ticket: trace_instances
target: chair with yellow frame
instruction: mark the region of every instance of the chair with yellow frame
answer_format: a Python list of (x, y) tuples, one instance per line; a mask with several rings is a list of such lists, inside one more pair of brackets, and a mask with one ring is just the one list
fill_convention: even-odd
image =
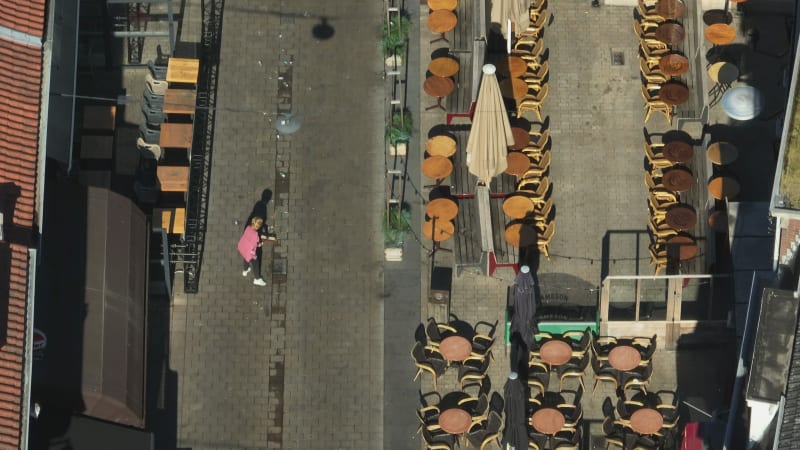
[(550, 152), (544, 152), (538, 162), (532, 163), (528, 170), (524, 173), (522, 177), (523, 179), (534, 178), (539, 178), (543, 177), (545, 173), (549, 170), (551, 159)]
[(527, 71), (523, 76), (524, 80), (529, 87), (537, 90), (544, 84), (549, 70), (549, 66), (548, 61), (544, 61), (537, 69)]
[(669, 160), (660, 153), (656, 154), (653, 148), (650, 144), (645, 143), (644, 147), (647, 158), (652, 167), (662, 170), (671, 167), (675, 164)]
[(660, 63), (661, 57), (669, 53), (668, 49), (653, 48), (644, 42), (640, 42), (639, 49), (640, 47), (640, 54), (647, 62), (648, 66), (653, 67), (657, 67)]
[(529, 13), (530, 21), (534, 23), (538, 21), (540, 16), (546, 15), (547, 7), (547, 0), (541, 0), (540, 2), (530, 4)]
[(520, 37), (532, 37), (538, 39), (542, 38), (544, 29), (547, 24), (547, 13), (543, 14), (539, 14), (536, 20), (532, 20), (527, 29), (517, 34)]
[(639, 58), (640, 64), (640, 71), (645, 80), (649, 83), (662, 84), (667, 81), (667, 77), (657, 69), (649, 66), (644, 58)]
[(549, 245), (555, 233), (556, 225), (554, 220), (549, 222), (543, 232), (539, 233), (537, 241), (537, 245), (541, 253), (550, 261)]
[(548, 93), (548, 84), (544, 84), (537, 90), (536, 90), (534, 95), (531, 95), (531, 90), (529, 85), (529, 94), (525, 96), (522, 100), (520, 100), (517, 106), (517, 118), (521, 118), (525, 111), (533, 111), (540, 122), (542, 120), (541, 109), (542, 104)]
[(530, 135), (530, 140), (528, 144), (522, 151), (530, 157), (536, 157), (540, 156), (542, 152), (544, 152), (546, 146), (550, 138), (549, 129), (545, 129), (542, 133), (535, 132), (537, 133), (531, 132)]
[(648, 91), (647, 86), (643, 85), (642, 88), (642, 93), (645, 103), (646, 114), (644, 120), (645, 124), (649, 119), (653, 112), (658, 112), (663, 113), (669, 124), (671, 124), (672, 112), (672, 106), (662, 101), (658, 95), (653, 95)]

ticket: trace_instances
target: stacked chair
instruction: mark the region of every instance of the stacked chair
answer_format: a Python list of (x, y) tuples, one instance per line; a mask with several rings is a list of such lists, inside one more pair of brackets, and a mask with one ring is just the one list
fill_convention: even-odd
[(661, 85), (670, 79), (659, 70), (660, 58), (670, 52), (669, 46), (655, 38), (655, 28), (666, 19), (655, 14), (654, 7), (649, 6), (644, 1), (640, 0), (637, 8), (634, 12), (633, 29), (639, 41), (639, 63), (642, 81), (642, 94), (645, 104), (646, 112), (644, 122), (648, 121), (654, 112), (662, 113), (670, 124), (673, 110), (672, 106), (660, 99), (659, 92)]
[(542, 120), (541, 107), (548, 93), (547, 79), (549, 68), (547, 61), (547, 50), (544, 49), (543, 34), (548, 21), (547, 8), (547, 0), (541, 0), (532, 3), (529, 9), (530, 19), (530, 24), (527, 29), (518, 34), (518, 38), (514, 45), (513, 55), (518, 56), (527, 62), (527, 69), (523, 77), (528, 87), (526, 95), (517, 103), (517, 118), (521, 117), (525, 111), (533, 111), (540, 122)]

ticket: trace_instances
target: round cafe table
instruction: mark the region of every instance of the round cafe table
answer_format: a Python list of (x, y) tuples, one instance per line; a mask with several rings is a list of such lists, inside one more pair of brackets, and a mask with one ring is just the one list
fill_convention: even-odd
[(535, 205), (531, 198), (525, 194), (517, 193), (506, 196), (503, 202), (502, 207), (504, 213), (513, 219), (521, 219), (525, 217), (534, 210)]
[(538, 432), (550, 435), (554, 435), (564, 427), (565, 419), (562, 413), (558, 409), (552, 408), (541, 408), (534, 412), (531, 417), (531, 424)]
[(720, 165), (730, 164), (738, 158), (738, 150), (736, 146), (727, 142), (720, 141), (710, 144), (707, 150), (707, 156), (708, 160), (715, 164)]
[(660, 16), (664, 17), (666, 19), (675, 19), (682, 16), (685, 12), (686, 7), (682, 1), (678, 0), (658, 0), (655, 6), (655, 13)]
[(687, 72), (689, 68), (689, 61), (685, 56), (677, 53), (670, 53), (661, 57), (659, 61), (659, 68), (664, 75), (670, 76), (678, 76)]
[(437, 107), (445, 111), (445, 108), (442, 104), (442, 99), (451, 94), (454, 89), (454, 82), (452, 78), (448, 77), (443, 77), (432, 75), (426, 79), (423, 84), (423, 89), (425, 93), (437, 99), (437, 103), (436, 104), (426, 108), (426, 110), (432, 109)]
[(429, 155), (434, 156), (439, 156), (448, 157), (454, 155), (457, 148), (455, 139), (447, 135), (437, 135), (427, 140), (426, 149)]
[(669, 105), (678, 105), (686, 102), (689, 97), (689, 90), (687, 86), (679, 82), (668, 82), (663, 84), (662, 84), (658, 94), (660, 99)]
[(530, 142), (530, 136), (527, 130), (523, 128), (519, 127), (510, 127), (514, 138), (514, 144), (508, 147), (513, 150), (521, 150), (527, 146)]
[(690, 229), (697, 223), (697, 213), (690, 205), (680, 204), (669, 208), (665, 216), (665, 222), (672, 228), (679, 231), (685, 231)]
[(440, 9), (452, 11), (456, 9), (458, 3), (457, 0), (428, 0), (427, 4), (430, 10), (433, 11), (440, 10)]
[(568, 362), (572, 356), (572, 347), (567, 343), (557, 339), (553, 339), (542, 344), (540, 348), (540, 358), (544, 361), (552, 366), (559, 366)]
[(465, 337), (458, 335), (452, 335), (442, 339), (439, 345), (439, 351), (444, 358), (449, 361), (462, 361), (469, 357), (472, 351), (472, 346), (470, 341)]
[(455, 226), (450, 220), (442, 220), (436, 219), (435, 222), (436, 229), (434, 235), (434, 220), (429, 220), (424, 223), (422, 229), (423, 235), (427, 238), (435, 242), (443, 242), (453, 237), (455, 230)]
[(740, 185), (734, 178), (721, 176), (712, 179), (708, 184), (708, 189), (713, 198), (720, 200), (737, 196), (740, 190)]
[(531, 225), (519, 222), (515, 222), (507, 226), (505, 230), (504, 236), (507, 242), (513, 246), (518, 248), (521, 247), (526, 247), (536, 243), (538, 236), (537, 230)]
[(672, 255), (678, 255), (678, 260), (683, 261), (694, 258), (697, 254), (698, 250), (696, 242), (692, 236), (685, 234), (679, 234), (673, 236), (667, 240), (666, 244), (668, 257)]
[(522, 176), (527, 171), (530, 166), (530, 159), (525, 153), (518, 151), (512, 151), (507, 153), (507, 166), (505, 173), (512, 175), (518, 178)]
[(731, 43), (735, 40), (736, 32), (733, 27), (725, 23), (715, 23), (707, 27), (704, 32), (705, 38), (714, 45), (726, 45)]
[(729, 84), (737, 80), (739, 76), (739, 68), (734, 64), (723, 61), (719, 61), (710, 65), (707, 70), (709, 78), (716, 83)]
[(440, 412), (438, 423), (442, 430), (453, 435), (459, 435), (467, 432), (471, 425), (472, 418), (470, 413), (460, 408), (450, 408)]
[(626, 371), (632, 370), (640, 365), (641, 359), (641, 353), (635, 348), (628, 345), (618, 345), (613, 347), (609, 353), (608, 358), (609, 364), (617, 370)]
[(508, 74), (512, 77), (522, 77), (526, 73), (528, 66), (526, 61), (522, 58), (518, 56), (510, 55), (507, 60), (508, 70)]
[(710, 228), (716, 232), (726, 234), (728, 233), (728, 217), (726, 212), (722, 210), (714, 210), (708, 217), (708, 223)]
[(669, 45), (673, 45), (678, 44), (684, 40), (685, 36), (685, 29), (680, 23), (674, 22), (664, 22), (657, 27), (655, 34), (656, 39)]
[(650, 435), (658, 432), (663, 427), (663, 417), (659, 411), (651, 408), (640, 408), (633, 412), (630, 418), (630, 422), (631, 428), (639, 434)]
[(440, 197), (432, 200), (426, 205), (426, 214), (428, 217), (435, 218), (438, 220), (449, 221), (456, 217), (459, 209), (457, 203), (452, 199), (444, 197)]
[(451, 77), (458, 73), (460, 66), (459, 62), (455, 59), (451, 57), (444, 56), (442, 57), (438, 57), (431, 60), (428, 66), (428, 70), (434, 75), (447, 78), (447, 77)]
[(686, 142), (678, 140), (666, 142), (662, 150), (663, 156), (671, 162), (676, 163), (683, 163), (691, 160), (694, 152), (692, 145)]
[(443, 34), (454, 29), (457, 23), (457, 17), (451, 10), (441, 9), (430, 12), (427, 21), (427, 25), (430, 31), (440, 34), (442, 36), (434, 41), (443, 40), (447, 41)]
[(453, 163), (449, 158), (442, 156), (429, 156), (423, 160), (421, 170), (424, 175), (435, 180), (440, 180), (450, 175), (453, 169)]
[(732, 15), (730, 12), (720, 9), (713, 9), (703, 12), (703, 22), (707, 25), (711, 25), (717, 23), (721, 23), (730, 24), (732, 21)]
[(690, 189), (694, 181), (694, 177), (692, 173), (688, 168), (680, 166), (676, 166), (663, 172), (662, 179), (662, 185), (667, 189), (674, 192), (682, 192)]
[(512, 98), (517, 101), (521, 100), (527, 94), (528, 86), (524, 80), (520, 78), (506, 78), (499, 83), (500, 89), (503, 97)]

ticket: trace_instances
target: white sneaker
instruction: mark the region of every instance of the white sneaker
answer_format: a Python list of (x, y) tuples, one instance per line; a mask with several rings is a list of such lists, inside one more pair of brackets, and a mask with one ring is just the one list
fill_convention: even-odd
[(262, 286), (266, 286), (267, 284), (263, 279), (259, 278), (255, 279), (254, 278), (253, 284), (255, 285)]
[(242, 272), (242, 276), (246, 278), (249, 273), (251, 269), (248, 267), (247, 269)]

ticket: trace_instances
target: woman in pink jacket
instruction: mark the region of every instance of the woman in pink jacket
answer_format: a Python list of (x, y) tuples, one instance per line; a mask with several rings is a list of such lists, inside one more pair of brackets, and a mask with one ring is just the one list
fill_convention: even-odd
[(244, 260), (244, 268), (242, 274), (245, 278), (252, 269), (255, 277), (253, 284), (260, 286), (265, 286), (266, 282), (262, 278), (260, 272), (260, 266), (257, 254), (257, 249), (262, 246), (262, 240), (259, 234), (260, 229), (264, 223), (264, 219), (260, 217), (256, 216), (251, 219), (251, 223), (244, 231), (238, 243), (238, 250)]

